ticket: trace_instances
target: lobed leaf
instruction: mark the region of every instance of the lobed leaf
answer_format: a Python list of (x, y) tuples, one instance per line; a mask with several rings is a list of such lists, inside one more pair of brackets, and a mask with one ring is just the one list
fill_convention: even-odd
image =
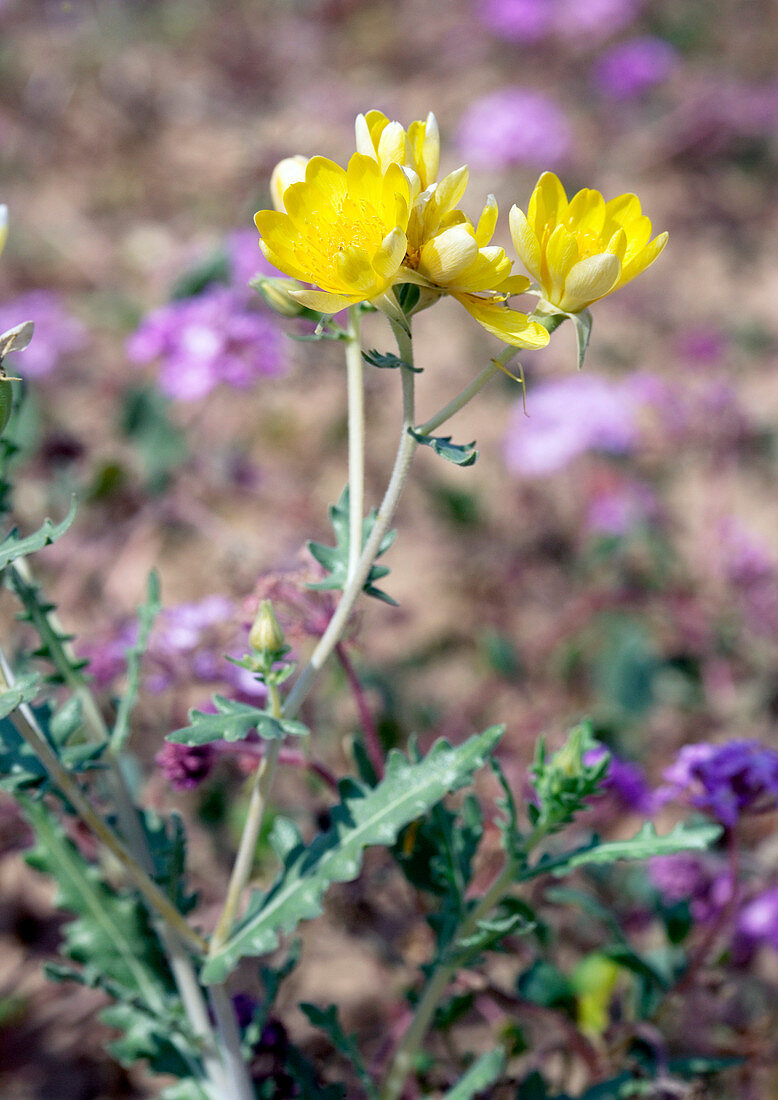
[(475, 441), (462, 445), (452, 443), (452, 436), (433, 437), (409, 428), (409, 432), (418, 443), (430, 447), (437, 455), (454, 464), (463, 467), (471, 466), (476, 462), (479, 453), (475, 446)]
[(567, 854), (554, 862), (553, 873), (558, 876), (564, 875), (581, 866), (595, 864), (608, 864), (621, 860), (642, 860), (657, 856), (692, 850), (706, 850), (720, 837), (722, 830), (720, 826), (711, 824), (692, 824), (678, 823), (669, 834), (662, 836), (658, 835), (652, 823), (646, 822), (634, 837), (628, 839), (601, 843)]
[(243, 740), (253, 729), (262, 739), (281, 739), (288, 735), (295, 736), (305, 736), (310, 731), (303, 723), (289, 719), (276, 718), (265, 711), (252, 705), (228, 699), (219, 695), (213, 695), (213, 702), (217, 709), (217, 714), (204, 713), (195, 709), (189, 711), (190, 725), (175, 731), (166, 737), (167, 741), (189, 745), (200, 745), (221, 740), (232, 742)]
[(113, 752), (120, 752), (124, 749), (130, 732), (129, 719), (139, 693), (141, 660), (147, 648), (149, 637), (155, 621), (161, 609), (158, 574), (153, 570), (149, 575), (147, 585), (147, 598), (138, 610), (138, 633), (136, 641), (126, 652), (127, 662), (127, 686), (118, 705), (113, 729), (110, 738)]
[(382, 353), (374, 349), (362, 352), (363, 359), (369, 364), (379, 368), (390, 369), (405, 368), (417, 373), (421, 373), (423, 369), (410, 364), (393, 353)]
[(376, 1085), (366, 1067), (360, 1053), (354, 1036), (345, 1033), (339, 1021), (337, 1008), (334, 1004), (323, 1010), (310, 1003), (300, 1003), (299, 1007), (312, 1025), (325, 1033), (335, 1049), (339, 1053), (351, 1064), (369, 1100), (375, 1100), (378, 1096)]
[[(335, 547), (309, 540), (307, 547), (312, 556), (330, 574), (320, 581), (309, 583), (307, 587), (313, 590), (342, 590), (347, 582), (350, 544), (349, 489), (347, 485), (336, 504), (330, 506), (329, 515), (336, 539)], [(387, 567), (373, 564), (363, 587), (365, 593), (396, 607), (396, 601), (376, 586), (375, 582), (386, 576), (390, 571)], [(370, 535), (376, 522), (377, 512), (374, 508), (362, 521), (362, 548)], [(388, 531), (379, 545), (376, 557), (383, 555), (394, 542), (396, 531)]]
[(341, 802), (331, 811), (332, 826), (307, 846), (297, 842), (287, 851), (279, 878), (267, 893), (254, 892), (246, 914), (227, 942), (209, 957), (201, 976), (206, 983), (221, 982), (243, 956), (264, 954), (274, 949), (281, 935), (292, 931), (303, 920), (313, 918), (321, 913), (323, 896), (331, 883), (352, 881), (359, 873), (365, 847), (392, 844), (401, 829), (469, 780), (473, 772), (481, 766), (503, 732), (503, 727), (492, 727), (455, 748), (439, 740), (421, 762), (410, 762), (396, 750), (389, 755), (385, 777), (372, 789), (350, 778), (340, 783)]
[(68, 513), (60, 523), (56, 524), (51, 519), (45, 519), (40, 528), (34, 533), (23, 538), (19, 537), (17, 530), (13, 529), (0, 544), (0, 572), (15, 560), (33, 553), (58, 540), (70, 527), (76, 515), (77, 505), (75, 496), (73, 496)]

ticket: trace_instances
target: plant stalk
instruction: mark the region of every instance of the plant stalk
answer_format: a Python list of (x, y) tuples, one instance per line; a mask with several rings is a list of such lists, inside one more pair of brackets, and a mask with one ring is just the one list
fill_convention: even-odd
[(362, 531), (364, 507), (365, 424), (363, 370), (361, 342), (361, 320), (358, 307), (352, 306), (349, 310), (349, 322), (345, 353), (347, 373), (348, 414), (349, 518), (349, 552), (347, 578), (351, 577), (356, 571), (362, 550)]
[[(255, 773), (246, 820), (232, 872), (224, 905), (210, 942), (210, 954), (217, 952), (230, 936), (236, 918), (243, 892), (250, 876), (265, 810), (272, 785), (281, 746), (281, 738), (273, 740)], [(272, 715), (276, 718), (282, 717), (282, 706), (277, 686), (271, 683), (268, 687)]]

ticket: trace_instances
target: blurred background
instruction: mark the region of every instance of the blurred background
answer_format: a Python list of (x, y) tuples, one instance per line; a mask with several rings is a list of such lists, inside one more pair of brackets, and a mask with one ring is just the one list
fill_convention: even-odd
[[(25, 402), (15, 416), (15, 520), (24, 531), (63, 513), (74, 490), (81, 506), (69, 534), (34, 561), (107, 702), (123, 681), (123, 655), (150, 568), (160, 568), (164, 609), (151, 646), (135, 750), (154, 805), (179, 808), (202, 827), (191, 856), (206, 906), (218, 898), (237, 831), (246, 760), (223, 761), (201, 786), (187, 761), (156, 760), (164, 736), (216, 690), (252, 691), (221, 655), (241, 652), (257, 595), (273, 595), (294, 646), (305, 655), (329, 608), (303, 586), (314, 574), (305, 539), (330, 540), (326, 510), (346, 481), (345, 380), (339, 344), (292, 341), (307, 330), (271, 314), (245, 284), (263, 264), (251, 218), (269, 204), (268, 177), (281, 156), (322, 154), (344, 163), (354, 148), (354, 116), (375, 106), (406, 125), (434, 110), (442, 137), (442, 170), (471, 165), (464, 210), (474, 219), (491, 191), (502, 209), (495, 242), (510, 246), (506, 214), (514, 201), (524, 209), (540, 171), (555, 169), (569, 190), (637, 191), (656, 231), (670, 230), (669, 247), (647, 274), (598, 305), (584, 374), (576, 374), (573, 331), (563, 325), (544, 352), (525, 355), (526, 411), (518, 383), (500, 377), (450, 424), (456, 441), (478, 440), (479, 463), (461, 470), (424, 451), (399, 511), (386, 588), (401, 606), (363, 606), (344, 663), (334, 665), (306, 710), (318, 757), (342, 775), (365, 712), (386, 744), (461, 738), (495, 720), (508, 723), (501, 758), (518, 791), (540, 732), (554, 744), (581, 714), (591, 715), (598, 736), (654, 785), (684, 742), (753, 738), (776, 746), (778, 646), (778, 218), (778, 8), (767, 0), (450, 0), (285, 0), (0, 0), (0, 200), (8, 204), (10, 234), (0, 265), (0, 330), (32, 318), (35, 341), (12, 365), (24, 377)], [(78, 1098), (154, 1095), (141, 1073), (120, 1071), (102, 1054), (93, 993), (44, 985), (40, 967), (57, 942), (49, 888), (17, 858), (25, 837), (11, 801), (0, 795), (0, 1090), (5, 1097), (47, 1097)], [(349, 1018), (379, 1035), (385, 1006), (364, 991), (383, 987), (400, 997), (409, 971), (376, 943), (388, 937), (407, 962), (425, 958), (426, 942), (410, 931), (400, 897), (340, 887), (294, 981), (297, 996), (340, 1000)], [(455, 303), (441, 303), (416, 321), (420, 420), (432, 414), (499, 350)], [(367, 366), (368, 498), (377, 504), (387, 477), (399, 422), (399, 378)], [(768, 1064), (764, 1003), (777, 956), (769, 947), (753, 962), (755, 990), (724, 1019), (709, 1005), (719, 1035)], [(278, 805), (308, 829), (331, 795), (291, 768), (278, 784)], [(747, 836), (754, 883), (770, 887), (777, 854), (768, 816)], [(367, 345), (391, 350), (389, 327), (378, 316), (366, 320)], [(622, 806), (611, 827), (634, 830), (635, 817)]]

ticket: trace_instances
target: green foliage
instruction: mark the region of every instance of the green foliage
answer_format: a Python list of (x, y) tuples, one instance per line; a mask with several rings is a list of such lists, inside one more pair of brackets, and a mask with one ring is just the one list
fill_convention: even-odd
[(46, 807), (22, 795), (18, 798), (35, 834), (37, 846), (26, 855), (30, 865), (52, 877), (59, 887), (57, 905), (75, 917), (65, 926), (61, 952), (76, 966), (55, 966), (49, 973), (58, 980), (74, 980), (105, 991), (117, 1002), (103, 1011), (102, 1017), (108, 1025), (120, 1028), (124, 1034), (111, 1045), (112, 1052), (127, 1066), (145, 1058), (154, 1072), (171, 1073), (187, 1081), (192, 1098), (201, 1095), (196, 1081), (202, 1077), (202, 1068), (193, 1037), (189, 1033), (175, 987), (156, 936), (145, 911), (135, 895), (110, 888), (98, 868), (87, 862)]
[(503, 815), (495, 821), (502, 834), (504, 850), (509, 857), (518, 863), (523, 857), (523, 838), (519, 828), (516, 803), (511, 789), (497, 758), (491, 757), (489, 763), (502, 789), (504, 797), (496, 801), (497, 807)]
[(451, 436), (436, 437), (421, 433), (409, 428), (409, 432), (418, 443), (428, 446), (439, 456), (456, 465), (464, 467), (473, 465), (478, 457), (478, 452), (475, 447), (475, 441), (464, 445), (453, 444)]
[(15, 527), (0, 544), (0, 571), (5, 569), (15, 560), (33, 553), (58, 540), (70, 527), (76, 515), (76, 500), (73, 496), (68, 513), (60, 523), (56, 524), (47, 518), (38, 530), (30, 535), (20, 538)]
[[(13, 793), (25, 791), (39, 795), (49, 788), (49, 777), (46, 769), (16, 727), (10, 716), (19, 706), (30, 703), (39, 694), (42, 682), (40, 675), (32, 674), (18, 680), (13, 687), (0, 695), (0, 789)], [(81, 727), (81, 712), (77, 700), (71, 699), (55, 713), (47, 706), (39, 707), (32, 717), (42, 729), (50, 745), (65, 768), (76, 773), (98, 765), (103, 746), (81, 743), (69, 744), (70, 739)]]
[(585, 807), (587, 800), (598, 792), (608, 769), (609, 759), (607, 755), (591, 765), (585, 762), (585, 755), (599, 745), (592, 736), (591, 724), (587, 722), (579, 725), (570, 731), (566, 744), (551, 756), (547, 756), (544, 739), (538, 741), (535, 758), (531, 769), (532, 781), (538, 804), (528, 803), (527, 810), (531, 823), (540, 836), (557, 831), (567, 824)]
[(677, 824), (670, 833), (661, 836), (657, 834), (652, 823), (646, 822), (634, 837), (624, 840), (601, 843), (596, 840), (590, 845), (564, 855), (543, 860), (533, 868), (533, 874), (551, 869), (555, 875), (562, 876), (579, 867), (589, 864), (608, 864), (621, 860), (644, 860), (659, 855), (667, 855), (689, 850), (705, 850), (715, 843), (722, 833), (721, 826), (710, 824)]
[(270, 713), (248, 704), (227, 699), (217, 694), (212, 697), (218, 713), (209, 714), (193, 709), (189, 712), (190, 725), (175, 731), (167, 736), (166, 740), (187, 745), (200, 745), (219, 740), (233, 742), (244, 739), (250, 731), (255, 730), (262, 739), (283, 739), (286, 735), (303, 736), (308, 734), (309, 730), (303, 723), (287, 719), (273, 717)]
[(180, 300), (196, 296), (215, 283), (228, 284), (230, 277), (230, 263), (228, 254), (225, 249), (216, 250), (188, 269), (176, 280), (171, 291), (171, 299)]
[(37, 633), (41, 645), (31, 655), (49, 661), (53, 667), (53, 671), (48, 677), (49, 682), (56, 683), (68, 682), (73, 686), (84, 685), (82, 670), (89, 663), (85, 660), (79, 660), (70, 654), (68, 645), (73, 636), (62, 632), (53, 615), (57, 605), (46, 600), (37, 584), (24, 578), (20, 570), (12, 566), (6, 574), (6, 582), (22, 603), (23, 611), (17, 616), (21, 621), (29, 623)]
[(120, 753), (125, 746), (130, 733), (129, 719), (140, 689), (140, 668), (142, 658), (146, 650), (153, 625), (161, 609), (159, 590), (159, 578), (157, 572), (153, 571), (149, 575), (147, 586), (147, 598), (138, 611), (138, 633), (136, 641), (127, 651), (127, 686), (118, 704), (114, 725), (110, 739), (113, 751)]
[(342, 1055), (352, 1066), (369, 1100), (374, 1100), (378, 1095), (378, 1091), (373, 1080), (364, 1063), (353, 1035), (346, 1035), (339, 1021), (337, 1007), (331, 1004), (325, 1011), (310, 1003), (301, 1003), (299, 1007), (312, 1025), (325, 1033), (338, 1053)]
[[(307, 584), (309, 588), (316, 590), (343, 589), (347, 581), (350, 543), (349, 500), (349, 487), (345, 486), (338, 503), (329, 507), (329, 515), (335, 535), (336, 541), (335, 547), (312, 541), (307, 542), (308, 550), (317, 562), (330, 574), (320, 581)], [(376, 582), (390, 573), (389, 567), (372, 565), (363, 589), (368, 594), (393, 606), (397, 605), (395, 600), (376, 586)], [(370, 535), (376, 522), (377, 512), (374, 508), (364, 519), (362, 525), (362, 548)], [(394, 542), (396, 531), (387, 531), (379, 545), (376, 557), (382, 556)]]
[(136, 446), (144, 465), (149, 492), (159, 492), (166, 486), (173, 471), (182, 464), (189, 452), (185, 433), (173, 423), (169, 414), (171, 402), (154, 385), (131, 387), (125, 392), (120, 417), (120, 429)]
[(363, 359), (369, 364), (378, 368), (389, 369), (405, 368), (416, 373), (421, 373), (423, 368), (417, 367), (407, 362), (393, 353), (382, 353), (374, 349), (362, 352)]
[(401, 829), (468, 781), (473, 772), (480, 766), (503, 732), (501, 727), (493, 727), (454, 748), (443, 741), (437, 742), (423, 760), (409, 763), (397, 750), (389, 755), (385, 777), (372, 789), (350, 778), (340, 783), (341, 802), (331, 811), (331, 827), (306, 847), (288, 828), (282, 844), (283, 867), (276, 882), (267, 893), (254, 892), (247, 912), (228, 941), (208, 961), (201, 975), (206, 982), (221, 981), (244, 955), (262, 955), (275, 947), (281, 934), (291, 932), (301, 921), (319, 915), (323, 897), (330, 884), (353, 880), (359, 872), (365, 847), (392, 844)]
[(506, 1061), (505, 1054), (501, 1047), (481, 1055), (455, 1086), (445, 1094), (444, 1100), (471, 1100), (496, 1082), (504, 1072)]

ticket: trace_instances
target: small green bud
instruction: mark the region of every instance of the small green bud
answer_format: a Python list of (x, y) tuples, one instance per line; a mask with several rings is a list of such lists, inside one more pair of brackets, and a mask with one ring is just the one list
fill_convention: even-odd
[(285, 641), (283, 630), (277, 620), (270, 600), (262, 600), (249, 635), (249, 643), (255, 651), (270, 653), (279, 653), (284, 649)]
[(252, 279), (249, 285), (260, 293), (267, 305), (277, 313), (285, 317), (293, 318), (305, 315), (310, 312), (291, 295), (290, 291), (302, 289), (302, 284), (291, 278), (266, 277), (260, 275)]

